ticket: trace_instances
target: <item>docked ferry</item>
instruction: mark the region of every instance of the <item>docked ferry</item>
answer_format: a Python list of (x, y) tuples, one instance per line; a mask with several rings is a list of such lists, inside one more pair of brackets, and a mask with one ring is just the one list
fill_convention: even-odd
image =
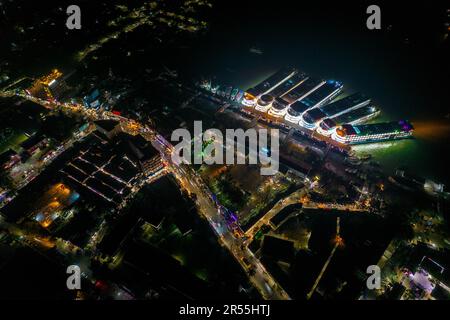
[(304, 127), (312, 130), (316, 129), (319, 124), (321, 120), (338, 116), (347, 112), (357, 109), (366, 105), (370, 103), (370, 99), (363, 94), (359, 93), (356, 93), (351, 95), (344, 98), (323, 106), (306, 111), (302, 116), (299, 124)]
[(376, 142), (407, 138), (412, 136), (413, 131), (413, 127), (407, 120), (402, 120), (398, 121), (360, 125), (345, 124), (337, 128), (332, 135), (332, 139), (343, 144), (354, 144)]
[(369, 104), (369, 105), (359, 108), (331, 118), (326, 118), (321, 121), (317, 127), (317, 132), (325, 136), (331, 136), (335, 129), (340, 126), (344, 124), (359, 124), (369, 120), (375, 117), (380, 114), (380, 110), (374, 106)]

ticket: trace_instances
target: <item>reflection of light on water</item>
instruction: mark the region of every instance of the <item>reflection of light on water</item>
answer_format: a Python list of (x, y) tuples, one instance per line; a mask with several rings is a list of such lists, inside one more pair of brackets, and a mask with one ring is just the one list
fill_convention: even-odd
[(403, 162), (408, 158), (414, 155), (418, 156), (417, 155), (418, 140), (414, 139), (402, 139), (398, 140), (395, 140), (375, 143), (358, 145), (352, 146), (352, 150), (354, 151), (356, 155), (361, 156), (369, 154), (379, 161), (385, 163), (393, 161), (398, 163), (394, 165), (399, 165)]
[(394, 146), (395, 146), (398, 141), (390, 141), (388, 142), (382, 142), (367, 144), (358, 145), (354, 146), (351, 147), (353, 151), (355, 151), (357, 153), (361, 152), (365, 152), (390, 148)]
[(414, 135), (419, 138), (424, 140), (437, 139), (444, 139), (450, 137), (450, 123), (447, 121), (443, 121), (440, 120), (436, 121), (413, 121), (414, 131)]
[(250, 87), (262, 82), (274, 74), (279, 70), (276, 69), (265, 72), (263, 75), (260, 71), (257, 77), (255, 77), (255, 81), (246, 81), (250, 84), (245, 83), (244, 87)]

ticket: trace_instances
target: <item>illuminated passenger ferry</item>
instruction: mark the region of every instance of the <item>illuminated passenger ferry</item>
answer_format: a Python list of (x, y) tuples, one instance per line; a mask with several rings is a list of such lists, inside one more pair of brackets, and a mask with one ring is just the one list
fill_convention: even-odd
[(245, 92), (242, 99), (242, 105), (246, 106), (251, 107), (255, 106), (257, 102), (257, 97), (247, 92)]
[(289, 104), (286, 100), (283, 99), (284, 96), (307, 80), (309, 78), (303, 73), (298, 73), (289, 79), (284, 83), (278, 87), (271, 91), (271, 94), (274, 98), (273, 104), (269, 110), (269, 114), (276, 117), (282, 117), (286, 114), (287, 108)]
[(268, 94), (263, 94), (257, 101), (257, 103), (254, 109), (262, 112), (267, 112), (271, 107), (274, 100), (274, 98), (272, 95)]
[(285, 117), (285, 120), (292, 123), (297, 124), (299, 123), (301, 116), (309, 107), (301, 101), (297, 101), (288, 107)]
[(316, 108), (321, 106), (327, 103), (337, 96), (341, 91), (343, 89), (343, 85), (339, 82), (332, 80), (328, 80), (321, 86), (310, 94), (305, 97), (301, 99), (304, 104), (308, 105), (310, 109)]
[(322, 83), (318, 86), (316, 86), (314, 90), (309, 91), (307, 95), (302, 94), (307, 91), (304, 86), (302, 90), (299, 85), (299, 90), (294, 89), (292, 90), (293, 94), (288, 94), (282, 97), (284, 103), (276, 101), (271, 109), (270, 108), (269, 114), (279, 117), (285, 116), (288, 110), (288, 103), (285, 101), (291, 101), (294, 96), (301, 97), (297, 101), (303, 101), (303, 104), (309, 108), (307, 109), (315, 108), (329, 101), (337, 95), (341, 91), (343, 87), (341, 83), (331, 80), (326, 82), (322, 81), (314, 80), (310, 83), (311, 88), (315, 83)]
[(288, 102), (286, 101), (281, 97), (276, 97), (268, 113), (273, 116), (276, 117), (283, 117), (285, 116), (289, 106)]
[(298, 86), (302, 83), (308, 78), (306, 74), (299, 72), (294, 75), (269, 92), (274, 98), (281, 97), (289, 92)]
[(321, 121), (317, 128), (317, 132), (325, 136), (331, 136), (335, 129), (340, 126), (344, 124), (356, 124), (364, 122), (377, 116), (381, 111), (372, 105), (367, 105), (351, 111), (332, 118), (326, 118)]
[(283, 68), (254, 87), (247, 90), (243, 100), (242, 99), (242, 104), (246, 106), (252, 106), (256, 105), (257, 101), (260, 96), (268, 93), (277, 87), (296, 74), (297, 70), (293, 68)]
[(376, 142), (407, 138), (411, 136), (413, 131), (413, 127), (407, 120), (401, 120), (399, 121), (361, 125), (355, 125), (345, 124), (337, 128), (332, 135), (332, 139), (344, 144), (354, 144)]
[(288, 110), (288, 107), (294, 103), (303, 99), (316, 90), (322, 86), (326, 82), (318, 79), (309, 78), (305, 78), (300, 84), (291, 90), (287, 93), (277, 99), (274, 103), (273, 108), (269, 109), (269, 114), (276, 117), (281, 117), (285, 116)]
[(302, 116), (300, 121), (300, 125), (306, 128), (313, 130), (319, 125), (320, 121), (327, 117), (330, 118), (338, 116), (345, 113), (359, 108), (369, 104), (371, 100), (364, 95), (360, 93), (356, 93), (351, 95), (344, 98), (321, 107), (315, 108), (305, 112)]
[(305, 98), (326, 83), (324, 81), (320, 79), (311, 78), (307, 78), (306, 80), (283, 96), (281, 97), (289, 104), (291, 104), (297, 101), (301, 100)]

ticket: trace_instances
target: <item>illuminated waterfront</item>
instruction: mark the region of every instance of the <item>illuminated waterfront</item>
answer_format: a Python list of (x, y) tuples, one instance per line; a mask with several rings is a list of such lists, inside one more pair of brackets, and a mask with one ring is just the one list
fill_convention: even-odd
[[(381, 110), (381, 114), (369, 122), (391, 121), (398, 119), (406, 119), (411, 121), (415, 128), (413, 140), (404, 140), (374, 145), (353, 147), (358, 155), (369, 150), (375, 160), (390, 173), (399, 166), (406, 166), (414, 173), (450, 185), (447, 165), (450, 161), (449, 139), (450, 135), (450, 125), (449, 112), (443, 103), (446, 99), (445, 81), (435, 75), (441, 74), (445, 58), (439, 50), (440, 43), (430, 44), (430, 48), (412, 51), (413, 45), (399, 42), (394, 33), (388, 41), (377, 37), (371, 37), (368, 33), (351, 31), (342, 35), (347, 30), (322, 28), (319, 21), (315, 22), (314, 35), (310, 33), (309, 25), (311, 21), (310, 12), (295, 12), (299, 17), (294, 27), (289, 19), (283, 20), (277, 19), (265, 21), (264, 29), (272, 32), (257, 32), (261, 27), (258, 21), (260, 13), (243, 17), (236, 15), (234, 21), (236, 25), (223, 27), (220, 20), (213, 24), (214, 35), (205, 44), (204, 56), (200, 55), (189, 67), (215, 77), (220, 81), (247, 89), (261, 81), (284, 65), (292, 65), (309, 74), (327, 79), (333, 79), (344, 82), (344, 92), (363, 92), (372, 98), (375, 106)], [(340, 20), (339, 15), (331, 16), (326, 15), (321, 19), (335, 21)], [(207, 56), (211, 52), (220, 52), (213, 61), (208, 61)], [(262, 51), (257, 53), (253, 50), (255, 46)], [(241, 24), (247, 28), (237, 30)], [(234, 38), (227, 37), (231, 33), (235, 34)]]
[[(186, 7), (172, 8), (158, 2), (147, 3), (141, 8), (118, 5), (108, 10), (93, 4), (90, 11), (101, 19), (93, 25), (83, 24), (83, 30), (66, 38), (49, 33), (46, 25), (39, 27), (41, 45), (31, 45), (35, 35), (27, 30), (18, 36), (13, 29), (6, 33), (21, 46), (6, 46), (8, 69), (0, 79), (7, 85), (0, 89), (2, 169), (0, 179), (0, 250), (0, 281), (3, 289), (0, 298), (44, 297), (26, 288), (40, 286), (31, 280), (17, 291), (16, 278), (23, 278), (22, 260), (17, 261), (11, 253), (30, 248), (52, 261), (64, 277), (67, 265), (81, 269), (83, 285), (69, 299), (108, 300), (283, 299), (327, 301), (336, 300), (450, 299), (448, 272), (443, 276), (423, 261), (426, 256), (450, 271), (448, 231), (450, 193), (445, 193), (443, 186), (427, 179), (448, 184), (448, 145), (450, 132), (443, 50), (436, 49), (440, 44), (429, 37), (425, 43), (418, 43), (417, 32), (402, 33), (396, 27), (416, 28), (409, 23), (395, 24), (387, 14), (383, 19), (384, 30), (370, 31), (356, 17), (367, 8), (337, 3), (335, 8), (320, 6), (297, 11), (280, 5), (248, 7), (221, 2), (210, 12), (192, 11), (191, 4), (210, 7), (204, 0), (188, 1)], [(276, 172), (270, 176), (260, 175), (264, 164), (238, 165), (231, 161), (218, 165), (178, 163), (173, 156), (180, 150), (171, 136), (178, 128), (193, 133), (196, 121), (202, 121), (202, 128), (254, 130), (260, 134), (267, 128), (279, 128), (279, 145), (271, 136), (270, 147), (261, 149), (271, 159), (276, 159)], [(325, 103), (356, 93), (365, 95), (357, 108), (370, 107), (370, 126), (352, 125), (362, 114), (328, 121), (342, 126), (332, 137), (313, 131), (322, 120), (353, 108), (346, 103), (325, 109)], [(414, 277), (428, 273), (445, 285), (444, 290), (420, 291)], [(193, 152), (204, 160), (212, 158), (207, 149), (217, 140), (203, 138), (198, 151), (193, 140)], [(379, 267), (381, 287), (374, 290), (367, 283), (370, 267)], [(50, 266), (38, 276), (47, 279), (55, 274)], [(58, 291), (71, 290), (63, 276)], [(368, 141), (384, 141), (353, 146)], [(392, 288), (402, 289), (400, 296)]]

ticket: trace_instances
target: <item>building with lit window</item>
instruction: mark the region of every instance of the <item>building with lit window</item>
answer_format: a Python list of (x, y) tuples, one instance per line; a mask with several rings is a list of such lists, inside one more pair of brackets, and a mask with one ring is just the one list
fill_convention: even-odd
[(135, 160), (139, 165), (142, 171), (145, 175), (149, 175), (153, 174), (157, 172), (163, 168), (163, 164), (162, 159), (160, 153), (151, 145), (152, 144), (140, 135), (132, 136), (128, 134), (124, 133), (120, 133), (117, 138), (116, 145), (118, 149), (122, 151), (129, 156), (131, 160)]
[(19, 154), (15, 151), (11, 149), (8, 149), (8, 150), (0, 154), (0, 168), (3, 170), (8, 170), (16, 165), (21, 159)]
[(63, 73), (56, 69), (53, 69), (51, 73), (47, 75), (40, 78), (33, 82), (32, 86), (25, 91), (34, 97), (47, 100), (52, 99), (57, 99), (61, 97), (67, 90), (67, 86), (63, 77)]
[(94, 123), (97, 130), (99, 132), (109, 139), (111, 139), (116, 135), (121, 132), (121, 129), (120, 122), (116, 120), (98, 120), (94, 122)]

